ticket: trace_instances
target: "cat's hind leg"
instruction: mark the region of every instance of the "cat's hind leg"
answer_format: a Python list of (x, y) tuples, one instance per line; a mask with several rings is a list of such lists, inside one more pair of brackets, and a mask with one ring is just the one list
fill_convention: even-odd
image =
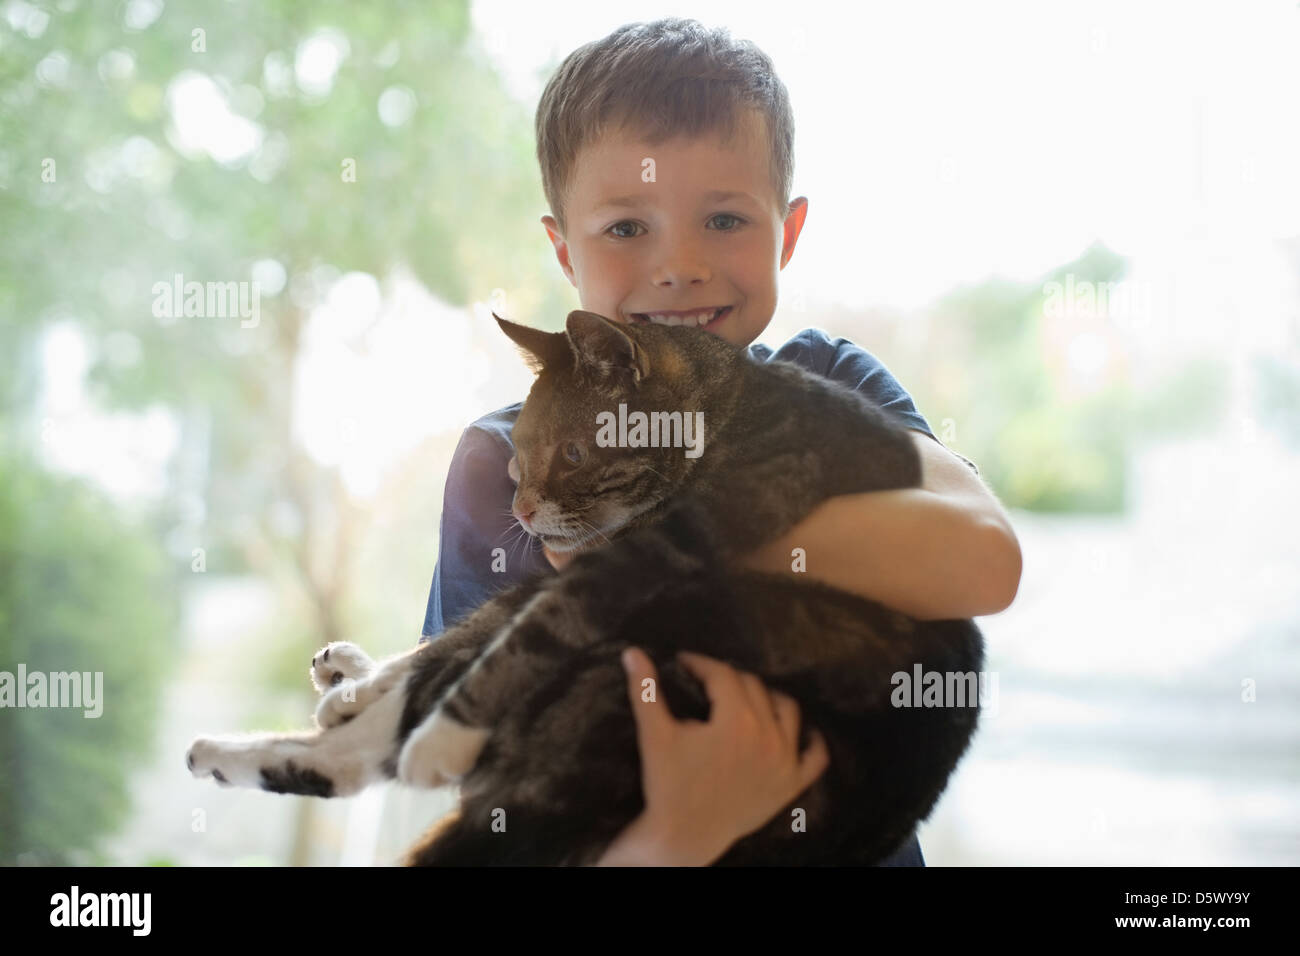
[[(196, 778), (212, 777), (225, 785), (258, 788), (273, 792), (327, 797), (350, 796), (378, 781), (392, 778), (396, 772), (397, 729), (405, 699), (402, 687), (384, 695), (349, 722), (321, 731), (197, 738), (187, 753), (187, 765)], [(442, 782), (431, 777), (425, 785), (435, 786)]]

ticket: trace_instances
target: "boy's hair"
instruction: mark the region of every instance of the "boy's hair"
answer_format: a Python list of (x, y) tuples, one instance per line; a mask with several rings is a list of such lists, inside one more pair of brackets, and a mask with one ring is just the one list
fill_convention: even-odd
[(546, 199), (562, 233), (567, 232), (565, 206), (577, 153), (612, 127), (636, 131), (653, 145), (679, 134), (696, 137), (713, 131), (730, 140), (745, 109), (756, 109), (764, 117), (771, 144), (771, 171), (778, 207), (784, 212), (789, 200), (793, 170), (794, 121), (788, 95), (768, 56), (750, 41), (733, 38), (726, 28), (707, 28), (693, 19), (665, 18), (653, 22), (628, 24), (570, 53), (546, 85), (538, 106), (535, 122), (538, 157)]

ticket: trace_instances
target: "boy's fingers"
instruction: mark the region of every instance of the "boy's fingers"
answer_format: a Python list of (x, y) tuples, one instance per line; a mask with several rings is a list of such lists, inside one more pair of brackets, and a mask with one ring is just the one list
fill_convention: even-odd
[[(637, 728), (638, 740), (643, 742), (649, 738), (661, 736), (673, 728), (674, 719), (658, 695), (657, 673), (652, 659), (638, 648), (629, 647), (622, 653), (622, 662), (628, 678), (628, 693)], [(654, 701), (643, 700), (643, 681), (646, 677), (656, 681)]]
[(776, 706), (776, 691), (771, 690), (763, 680), (755, 674), (738, 669), (723, 661), (692, 652), (681, 651), (678, 656), (686, 666), (704, 682), (711, 703), (717, 700), (716, 691), (724, 690), (747, 701), (755, 716), (762, 721), (770, 720), (780, 725), (780, 714)]
[(778, 725), (784, 740), (791, 743), (797, 743), (800, 721), (800, 709), (798, 704), (794, 699), (779, 691), (772, 691), (771, 695)]
[(806, 787), (819, 778), (829, 765), (829, 752), (824, 738), (820, 732), (815, 728), (810, 731), (810, 744), (800, 757), (799, 774), (802, 781), (802, 786)]
[[(731, 697), (741, 696), (749, 697), (740, 678), (740, 673), (725, 662), (693, 652), (679, 651), (677, 657), (689, 671), (701, 680), (711, 704), (716, 704), (721, 695), (727, 694)], [(710, 721), (716, 712), (711, 712)]]
[(757, 717), (764, 723), (771, 722), (780, 724), (775, 704), (774, 694), (759, 677), (751, 673), (738, 671), (737, 675), (749, 701)]

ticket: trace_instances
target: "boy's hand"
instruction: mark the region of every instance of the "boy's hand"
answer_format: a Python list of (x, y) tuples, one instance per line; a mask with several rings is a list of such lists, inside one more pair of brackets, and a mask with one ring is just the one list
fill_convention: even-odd
[(798, 704), (786, 694), (768, 689), (756, 675), (738, 671), (717, 659), (682, 651), (680, 661), (703, 682), (711, 703), (710, 721), (676, 721), (662, 698), (648, 703), (641, 699), (643, 678), (658, 678), (652, 660), (638, 649), (628, 649), (624, 659), (641, 756), (645, 811), (628, 830), (627, 842), (638, 846), (610, 846), (621, 851), (618, 858), (671, 865), (711, 865), (739, 839), (761, 828), (819, 777), (830, 763), (823, 735), (813, 729), (809, 749), (801, 755), (798, 751), (800, 716)]
[(543, 551), (545, 556), (548, 561), (556, 571), (562, 570), (573, 558), (578, 553), (577, 551), (562, 553), (557, 553), (552, 551), (543, 544)]

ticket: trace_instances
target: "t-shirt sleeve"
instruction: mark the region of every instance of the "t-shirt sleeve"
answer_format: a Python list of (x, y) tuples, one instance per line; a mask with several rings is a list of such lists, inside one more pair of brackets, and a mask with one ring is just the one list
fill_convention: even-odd
[[(828, 378), (840, 382), (861, 393), (872, 403), (891, 413), (908, 426), (923, 432), (942, 445), (909, 394), (879, 359), (850, 340), (842, 337), (832, 340), (819, 330), (808, 330), (814, 333), (815, 353), (821, 353), (826, 363), (822, 373)], [(970, 460), (948, 448), (978, 475), (978, 467)]]
[(499, 583), (490, 572), (493, 547), (505, 547), (511, 519), (500, 503), (512, 500), (514, 485), (506, 470), (511, 451), (488, 431), (470, 425), (463, 433), (449, 466), (440, 521), (440, 544), (420, 642), (435, 636), (492, 596)]

